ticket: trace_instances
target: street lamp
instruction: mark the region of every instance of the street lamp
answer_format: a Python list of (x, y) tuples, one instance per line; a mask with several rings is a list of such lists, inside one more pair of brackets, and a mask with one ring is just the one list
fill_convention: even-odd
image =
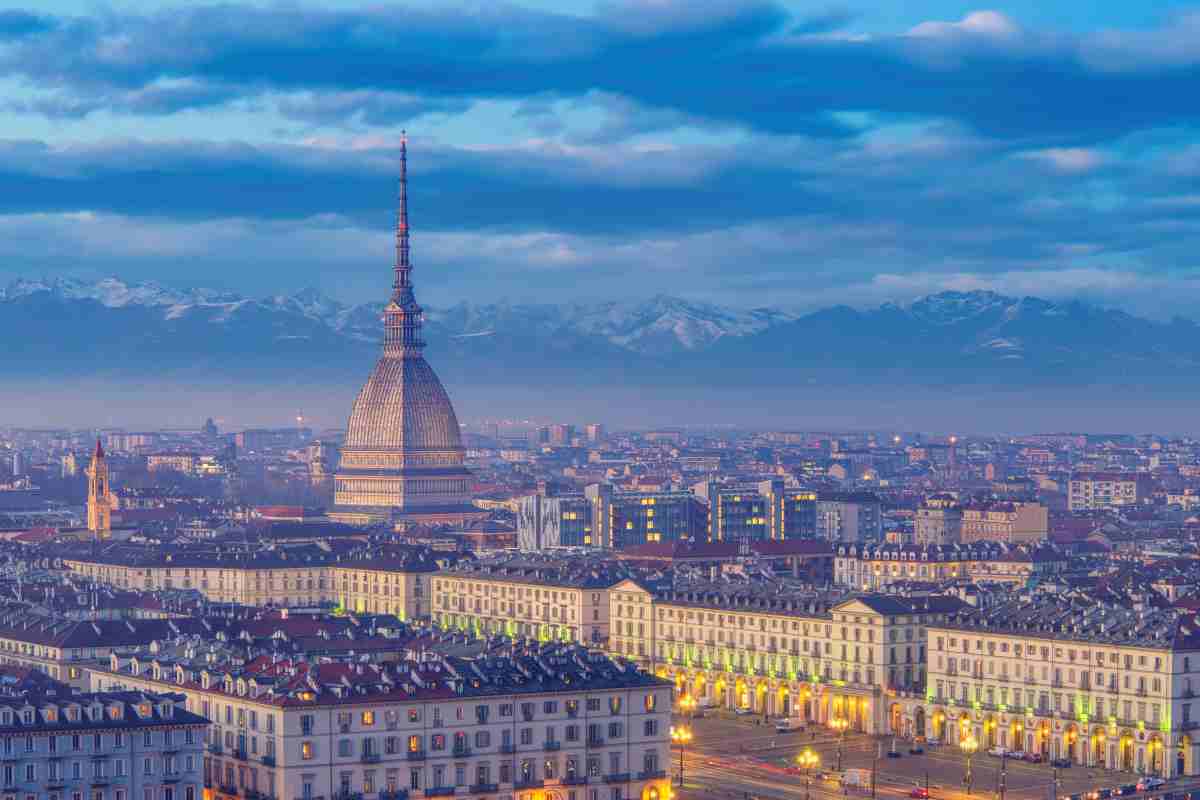
[(804, 770), (806, 778), (806, 785), (805, 800), (809, 800), (810, 796), (811, 776), (813, 769), (819, 765), (819, 757), (811, 748), (807, 748), (796, 757), (797, 764)]
[(696, 699), (690, 695), (685, 695), (679, 700), (678, 704), (681, 712), (685, 712), (689, 719), (693, 717), (697, 704)]
[(840, 773), (842, 769), (843, 748), (845, 733), (849, 725), (848, 720), (843, 717), (838, 717), (831, 721), (830, 726), (839, 733), (837, 757), (837, 769)]
[(682, 787), (684, 778), (684, 754), (686, 746), (692, 739), (692, 732), (690, 728), (686, 726), (672, 726), (670, 730), (670, 735), (671, 741), (679, 746), (680, 753), (679, 768), (679, 786)]
[(972, 782), (971, 759), (973, 754), (978, 748), (978, 742), (973, 734), (968, 733), (967, 737), (960, 741), (960, 747), (966, 755), (966, 772), (965, 776), (966, 792), (969, 796)]

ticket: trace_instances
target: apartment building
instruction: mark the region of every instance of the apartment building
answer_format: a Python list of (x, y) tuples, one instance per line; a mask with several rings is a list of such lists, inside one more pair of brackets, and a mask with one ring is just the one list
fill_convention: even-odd
[(671, 684), (582, 647), (552, 644), (494, 650), (475, 657), (456, 657), (415, 650), (399, 663), (313, 663), (262, 657), (245, 664), (157, 660), (152, 657), (114, 657), (109, 668), (92, 673), (96, 687), (168, 688), (186, 693), (188, 707), (212, 719), (203, 776), (214, 800), (360, 798), (364, 800), (406, 800), (410, 797), (469, 797), (484, 800), (536, 800), (550, 790), (565, 800), (667, 800)]
[(894, 708), (896, 718), (906, 717), (916, 729), (952, 745), (971, 732), (983, 748), (999, 746), (1040, 753), (1047, 758), (1065, 758), (1090, 768), (1115, 768), (1170, 777), (1197, 774), (1195, 731), (1199, 719), (1194, 695), (1200, 687), (1200, 637), (1194, 616), (1174, 610), (1133, 610), (1101, 603), (1042, 598), (1031, 602), (1017, 601), (984, 611), (970, 611), (929, 627), (929, 673), (925, 697), (907, 705), (899, 701)]
[(925, 546), (892, 544), (839, 546), (835, 555), (834, 580), (837, 585), (861, 591), (877, 591), (895, 583), (908, 582), (922, 582), (941, 584), (956, 581), (1009, 583), (1022, 586), (1032, 578), (1053, 575), (1064, 570), (1070, 558), (1065, 551), (1050, 545), (1010, 545), (987, 541), (980, 541), (970, 544), (943, 546)]
[(33, 614), (26, 605), (12, 604), (0, 611), (0, 663), (38, 669), (54, 679), (67, 683), (76, 688), (86, 688), (87, 682), (85, 671), (89, 665), (106, 660), (115, 649), (141, 646), (157, 640), (176, 635), (182, 630), (195, 630), (201, 627), (200, 621), (155, 619), (112, 619), (80, 620), (64, 617)]
[(701, 704), (750, 709), (763, 715), (797, 716), (823, 724), (844, 717), (851, 729), (877, 734), (884, 729), (883, 698), (897, 691), (916, 691), (925, 684), (925, 628), (961, 607), (961, 601), (947, 597), (909, 599), (870, 595), (829, 600), (826, 593), (804, 592), (786, 584), (759, 580), (736, 588), (724, 583), (697, 583), (660, 593), (634, 580), (626, 580), (611, 589), (612, 631), (608, 649), (675, 683), (676, 693), (694, 696)]
[(129, 692), (0, 696), (0, 746), (3, 758), (1, 766), (6, 796), (57, 800), (202, 800), (203, 738), (209, 721), (184, 709), (182, 695)]
[(431, 620), (441, 628), (467, 630), (485, 635), (496, 634), (545, 640), (594, 644), (603, 642), (608, 638), (609, 590), (630, 574), (628, 569), (590, 559), (549, 561), (523, 557), (505, 558), (462, 564), (439, 572), (431, 577)]
[(956, 498), (950, 495), (938, 494), (927, 498), (916, 511), (914, 519), (915, 542), (919, 545), (949, 545), (961, 543), (962, 537), (963, 511)]
[(157, 591), (177, 589), (196, 589), (213, 602), (258, 606), (301, 606), (334, 605), (359, 613), (387, 613), (405, 620), (423, 618), (429, 614), (428, 596), (429, 576), (439, 568), (431, 553), (422, 549), (398, 548), (348, 549), (342, 553), (315, 546), (295, 548), (265, 548), (235, 552), (180, 552), (130, 558), (126, 550), (118, 549), (97, 555), (64, 557), (63, 567), (87, 578), (121, 588)]
[(1013, 544), (1024, 543), (1036, 543), (1046, 540), (1048, 533), (1048, 509), (1039, 503), (1025, 502), (989, 502), (967, 504), (962, 509), (960, 538), (963, 543), (979, 541), (995, 541)]
[(1069, 480), (1068, 507), (1071, 511), (1104, 510), (1117, 509), (1136, 505), (1149, 495), (1148, 475), (1136, 473), (1110, 472), (1074, 473)]

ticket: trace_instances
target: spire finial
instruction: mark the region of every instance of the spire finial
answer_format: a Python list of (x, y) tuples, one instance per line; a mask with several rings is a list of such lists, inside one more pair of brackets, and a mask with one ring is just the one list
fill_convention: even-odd
[(422, 320), (422, 311), (415, 298), (411, 281), (411, 265), (409, 255), (409, 228), (407, 202), (407, 132), (402, 130), (400, 145), (400, 165), (399, 192), (395, 244), (396, 250), (394, 270), (395, 274), (392, 296), (385, 314), (385, 352), (402, 355), (418, 353), (424, 344), (420, 336)]
[(400, 169), (398, 211), (396, 234), (396, 255), (394, 288), (397, 295), (401, 294), (403, 290), (410, 287), (409, 235), (407, 201), (407, 136), (406, 131), (402, 131), (400, 149)]

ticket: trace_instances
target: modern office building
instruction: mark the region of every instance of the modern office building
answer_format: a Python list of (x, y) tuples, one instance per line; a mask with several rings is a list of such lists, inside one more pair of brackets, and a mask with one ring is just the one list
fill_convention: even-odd
[(702, 482), (693, 487), (695, 494), (707, 500), (707, 540), (712, 541), (752, 541), (815, 538), (817, 530), (817, 494), (811, 490), (785, 487), (783, 480), (769, 480), (750, 485), (724, 485), (713, 482)]
[(843, 493), (839, 492), (820, 492), (817, 498), (816, 507), (816, 525), (818, 537), (833, 542), (850, 543), (878, 541), (882, 539), (882, 507), (878, 496), (864, 492)]

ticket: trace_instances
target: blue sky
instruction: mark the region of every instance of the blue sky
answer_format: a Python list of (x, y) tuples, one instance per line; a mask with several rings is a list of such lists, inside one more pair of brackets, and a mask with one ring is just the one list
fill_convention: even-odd
[(264, 294), (310, 286), (348, 301), (371, 299), (387, 291), (398, 135), (409, 130), (415, 277), (427, 303), (635, 298), (662, 292), (745, 306), (870, 305), (950, 288), (1087, 299), (1157, 316), (1190, 315), (1200, 296), (1200, 103), (1200, 3), (962, 2), (778, 3), (748, 0), (477, 3), (126, 3), (45, 2), (0, 5), (0, 285), (16, 277), (108, 276)]

